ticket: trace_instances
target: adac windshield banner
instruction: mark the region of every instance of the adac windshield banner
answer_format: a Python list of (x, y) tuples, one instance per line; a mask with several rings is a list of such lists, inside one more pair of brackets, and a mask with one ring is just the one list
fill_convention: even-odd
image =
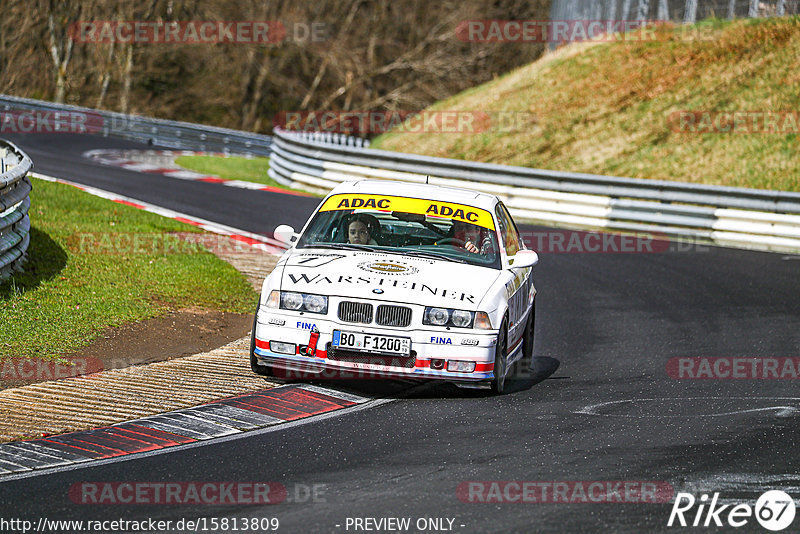
[(474, 224), (493, 231), (495, 227), (491, 214), (486, 210), (466, 205), (415, 198), (392, 196), (357, 194), (342, 194), (332, 196), (326, 200), (319, 211), (356, 210), (371, 210), (387, 212), (396, 211), (423, 215), (434, 218), (449, 219)]

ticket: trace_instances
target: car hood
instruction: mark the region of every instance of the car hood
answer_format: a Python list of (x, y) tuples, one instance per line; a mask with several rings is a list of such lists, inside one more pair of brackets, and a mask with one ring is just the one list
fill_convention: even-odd
[(326, 251), (317, 253), (308, 249), (285, 256), (277, 266), (282, 269), (280, 290), (385, 301), (474, 310), (501, 272), (495, 269), (441, 260), (387, 254), (376, 252)]

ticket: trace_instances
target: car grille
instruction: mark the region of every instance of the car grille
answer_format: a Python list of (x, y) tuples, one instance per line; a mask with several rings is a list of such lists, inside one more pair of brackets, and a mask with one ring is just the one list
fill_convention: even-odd
[(400, 327), (406, 327), (410, 325), (411, 321), (411, 309), (406, 307), (389, 305), (381, 305), (377, 307), (376, 320), (377, 324), (385, 326)]
[(372, 304), (344, 301), (339, 303), (338, 314), (339, 319), (345, 322), (368, 324), (372, 322), (373, 308)]
[(410, 356), (401, 356), (379, 355), (339, 349), (333, 348), (329, 342), (327, 345), (327, 357), (332, 360), (354, 363), (370, 364), (391, 367), (414, 368), (416, 361), (416, 352), (412, 351)]

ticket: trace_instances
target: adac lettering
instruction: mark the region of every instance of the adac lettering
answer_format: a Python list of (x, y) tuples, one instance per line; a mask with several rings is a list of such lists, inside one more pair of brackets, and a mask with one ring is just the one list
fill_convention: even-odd
[(459, 209), (454, 209), (448, 206), (444, 205), (431, 204), (429, 208), (426, 210), (426, 214), (436, 215), (453, 219), (458, 219), (471, 222), (477, 222), (479, 218), (478, 214), (476, 212), (468, 211), (458, 208)]
[(378, 199), (372, 198), (366, 199), (356, 198), (352, 199), (344, 198), (338, 203), (337, 209), (346, 208), (362, 208), (385, 209), (389, 209), (391, 204), (390, 199)]
[(431, 336), (430, 339), (430, 343), (434, 344), (451, 345), (452, 345), (452, 340), (451, 338), (441, 337)]

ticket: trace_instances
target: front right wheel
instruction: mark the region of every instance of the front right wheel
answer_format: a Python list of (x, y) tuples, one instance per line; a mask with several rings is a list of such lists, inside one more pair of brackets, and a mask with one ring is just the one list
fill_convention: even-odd
[(504, 393), (507, 370), (507, 322), (504, 320), (498, 333), (494, 364), (494, 377), (491, 383), (491, 388), (494, 393), (499, 395)]
[(526, 322), (525, 330), (523, 336), (523, 354), (520, 363), (519, 369), (524, 370), (532, 370), (533, 358), (534, 333), (535, 325), (535, 300), (530, 311), (529, 316)]

